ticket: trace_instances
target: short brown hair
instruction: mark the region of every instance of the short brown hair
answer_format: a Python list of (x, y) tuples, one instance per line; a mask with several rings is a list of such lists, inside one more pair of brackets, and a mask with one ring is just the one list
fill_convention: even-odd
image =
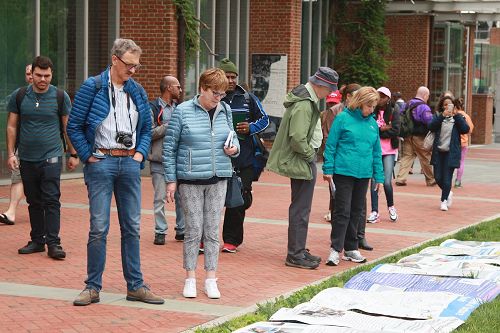
[(349, 103), (348, 108), (352, 110), (359, 108), (363, 105), (372, 105), (378, 102), (380, 98), (379, 94), (375, 88), (369, 86), (365, 86), (355, 91), (352, 98)]
[(204, 71), (201, 75), (199, 79), (199, 90), (205, 90), (209, 89), (217, 91), (226, 91), (229, 83), (224, 71), (218, 68), (211, 68)]
[(48, 57), (42, 56), (38, 56), (34, 58), (32, 64), (31, 63), (32, 68), (31, 69), (32, 73), (33, 73), (36, 67), (37, 67), (44, 70), (50, 68), (53, 72), (53, 64), (50, 58)]

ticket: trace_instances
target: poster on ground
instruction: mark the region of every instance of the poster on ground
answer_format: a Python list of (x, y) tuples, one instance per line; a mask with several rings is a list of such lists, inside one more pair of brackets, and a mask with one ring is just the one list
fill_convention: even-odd
[(455, 317), (465, 321), (469, 316), (481, 303), (480, 299), (463, 296), (445, 292), (402, 292), (398, 290), (388, 291), (368, 291), (340, 288), (329, 288), (322, 291), (312, 298), (310, 302), (332, 309), (347, 311), (356, 310), (367, 314), (380, 315), (402, 318), (413, 319), (434, 319), (448, 317)]
[(445, 277), (422, 275), (381, 273), (379, 272), (370, 271), (368, 272), (360, 272), (349, 280), (344, 286), (344, 288), (371, 291), (395, 290), (417, 292), (445, 291), (464, 296), (478, 298), (486, 302), (492, 300), (500, 294), (500, 284), (490, 280), (484, 279), (477, 279), (450, 277)]
[(382, 316), (373, 316), (350, 311), (337, 310), (310, 302), (300, 304), (293, 309), (287, 308), (283, 308), (277, 311), (270, 319), (272, 321), (284, 321), (299, 322), (312, 325), (325, 325), (346, 327), (364, 331), (406, 332), (423, 333), (450, 332), (455, 329), (464, 322), (460, 319), (453, 317), (424, 320), (407, 320)]

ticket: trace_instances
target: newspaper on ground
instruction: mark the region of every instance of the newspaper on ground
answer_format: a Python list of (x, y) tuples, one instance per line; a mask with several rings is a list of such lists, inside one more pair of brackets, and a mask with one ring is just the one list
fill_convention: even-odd
[(370, 291), (377, 291), (396, 290), (412, 292), (421, 292), (444, 291), (456, 294), (480, 299), (484, 302), (491, 301), (500, 294), (500, 284), (490, 280), (484, 279), (476, 279), (452, 277), (444, 277), (423, 275), (383, 273), (371, 271), (359, 273), (350, 279), (344, 286), (344, 288)]
[(440, 246), (444, 247), (459, 248), (486, 248), (490, 247), (497, 248), (498, 251), (500, 251), (500, 242), (492, 242), (470, 241), (464, 241), (453, 239), (447, 239), (440, 244)]
[(473, 263), (481, 263), (500, 266), (500, 256), (492, 255), (457, 255), (435, 254), (425, 254), (419, 253), (410, 255), (399, 260), (398, 263), (422, 263), (445, 262), (450, 262), (459, 261)]
[(349, 328), (333, 326), (310, 325), (298, 323), (276, 322), (258, 322), (237, 330), (232, 333), (369, 333), (375, 331), (370, 331), (358, 330)]
[(366, 314), (381, 315), (400, 318), (415, 319), (434, 319), (448, 317), (455, 317), (465, 321), (469, 316), (481, 303), (480, 299), (468, 297), (446, 292), (403, 292), (399, 290), (387, 291), (365, 291), (352, 289), (336, 288), (329, 288), (322, 291), (312, 298), (310, 302), (330, 309), (346, 311), (360, 311)]
[(452, 256), (500, 256), (500, 253), (497, 247), (479, 247), (475, 248), (471, 247), (451, 247), (435, 246), (431, 246), (423, 249), (419, 254), (438, 254)]
[(375, 316), (363, 314), (352, 311), (337, 310), (311, 302), (307, 302), (297, 305), (294, 309), (287, 308), (283, 308), (277, 311), (270, 319), (272, 321), (286, 321), (299, 322), (314, 325), (326, 325), (344, 327), (367, 331), (402, 332), (427, 333), (446, 332), (450, 332), (455, 329), (464, 322), (456, 317), (450, 317), (425, 320), (407, 320), (382, 316)]
[(413, 274), (437, 276), (464, 277), (478, 279), (488, 279), (500, 283), (500, 267), (482, 263), (475, 263), (459, 261), (452, 262), (408, 263), (386, 264), (381, 264), (374, 267), (372, 271), (384, 273), (409, 274)]

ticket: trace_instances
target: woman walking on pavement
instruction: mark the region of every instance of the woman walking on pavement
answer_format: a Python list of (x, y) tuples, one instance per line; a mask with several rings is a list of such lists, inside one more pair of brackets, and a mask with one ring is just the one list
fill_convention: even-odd
[[(390, 102), (391, 97), (391, 93), (389, 89), (385, 87), (381, 87), (377, 90), (380, 95), (380, 100), (374, 112), (374, 117), (378, 125), (382, 152), (382, 161), (385, 179), (384, 184), (384, 192), (386, 197), (389, 217), (392, 222), (396, 222), (398, 218), (397, 212), (394, 205), (392, 179), (396, 156), (399, 145), (399, 139), (398, 139), (400, 124), (400, 116), (398, 112), (395, 112)], [(375, 223), (380, 221), (378, 205), (378, 194), (375, 190), (375, 182), (372, 178), (371, 185), (371, 212), (366, 222)]]
[(435, 133), (430, 164), (434, 166), (434, 176), (438, 185), (442, 189), (440, 208), (442, 211), (446, 211), (452, 206), (453, 200), (453, 193), (451, 190), (452, 180), (454, 169), (460, 167), (461, 153), (461, 142), (460, 135), (468, 133), (470, 129), (463, 115), (459, 114), (451, 97), (445, 95), (438, 103), (441, 107), (438, 111), (429, 124), (429, 130)]

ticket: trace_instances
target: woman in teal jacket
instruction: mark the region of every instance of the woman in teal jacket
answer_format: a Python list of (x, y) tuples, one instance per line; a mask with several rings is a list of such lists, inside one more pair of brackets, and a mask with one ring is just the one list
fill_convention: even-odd
[(343, 260), (358, 262), (363, 262), (367, 260), (358, 252), (357, 227), (365, 219), (366, 195), (370, 177), (375, 179), (377, 193), (384, 180), (379, 133), (377, 123), (371, 115), (379, 99), (379, 93), (372, 87), (363, 87), (355, 92), (347, 107), (336, 118), (331, 129), (325, 146), (323, 170), (323, 179), (335, 188), (335, 207), (331, 235), (331, 247), (327, 265), (335, 266), (339, 264), (340, 252), (344, 250)]
[(199, 81), (199, 95), (177, 106), (170, 121), (164, 140), (163, 151), (163, 162), (167, 187), (166, 196), (168, 202), (172, 202), (178, 185), (180, 200), (185, 219), (185, 236), (183, 246), (183, 266), (186, 271), (186, 277), (183, 293), (184, 297), (193, 298), (197, 296), (195, 273), (200, 242), (203, 234), (205, 255), (204, 262), (206, 277), (204, 290), (209, 298), (221, 298), (215, 276), (218, 262), (219, 244), (219, 225), (226, 195), (227, 179), (232, 176), (231, 157), (237, 157), (239, 153), (239, 143), (235, 134), (233, 141), (225, 140), (230, 138), (229, 134), (234, 132), (230, 107), (220, 100), (225, 97), (228, 84), (224, 71), (212, 67), (201, 74)]

